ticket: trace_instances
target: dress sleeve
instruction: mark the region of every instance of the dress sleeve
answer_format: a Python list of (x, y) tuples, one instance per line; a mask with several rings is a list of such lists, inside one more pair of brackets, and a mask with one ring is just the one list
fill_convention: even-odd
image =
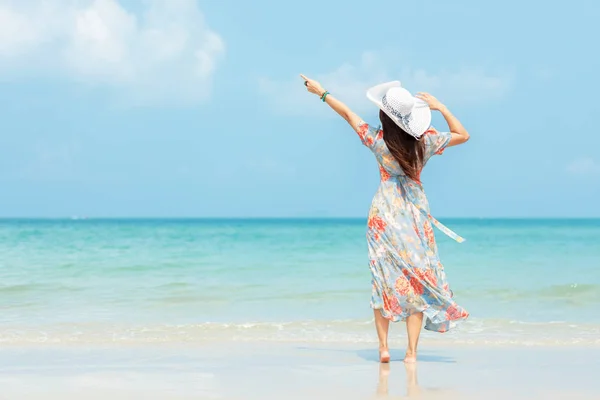
[(383, 137), (381, 129), (374, 128), (365, 122), (361, 120), (355, 128), (355, 130), (364, 145), (372, 150), (377, 142)]
[(426, 159), (430, 158), (434, 155), (441, 155), (449, 143), (451, 139), (451, 132), (439, 132), (432, 127), (422, 136), (425, 141), (425, 151)]

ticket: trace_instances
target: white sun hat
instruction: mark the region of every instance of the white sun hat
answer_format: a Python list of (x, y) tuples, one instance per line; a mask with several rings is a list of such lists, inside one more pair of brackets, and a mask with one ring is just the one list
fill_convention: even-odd
[(400, 81), (393, 81), (374, 86), (367, 91), (367, 98), (374, 103), (383, 111), (399, 126), (406, 132), (418, 140), (429, 128), (431, 124), (431, 112), (428, 104), (424, 101), (411, 95), (409, 91), (402, 87)]

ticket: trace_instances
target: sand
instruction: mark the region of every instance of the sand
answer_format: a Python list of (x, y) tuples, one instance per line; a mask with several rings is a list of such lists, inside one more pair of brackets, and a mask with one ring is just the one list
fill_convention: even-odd
[(481, 347), (459, 346), (451, 348), (424, 347), (418, 364), (407, 368), (401, 361), (402, 351), (392, 351), (392, 363), (383, 366), (378, 363), (376, 350), (369, 345), (332, 345), (328, 343), (211, 342), (200, 345), (164, 345), (84, 347), (16, 347), (0, 349), (0, 399), (59, 399), (63, 400), (78, 399), (167, 399), (171, 400), (196, 399), (349, 399), (398, 398), (447, 399), (600, 399), (600, 348), (554, 347)]

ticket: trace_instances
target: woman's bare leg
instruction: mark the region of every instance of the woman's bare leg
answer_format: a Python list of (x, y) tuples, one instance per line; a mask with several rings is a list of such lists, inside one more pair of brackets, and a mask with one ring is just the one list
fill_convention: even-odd
[(384, 317), (379, 309), (374, 309), (375, 324), (379, 341), (379, 348), (380, 362), (385, 363), (389, 362), (390, 358), (388, 346), (388, 338), (389, 320)]
[(408, 336), (408, 346), (404, 362), (408, 363), (412, 363), (416, 362), (417, 354), (417, 350), (418, 342), (423, 323), (423, 312), (413, 314), (406, 319), (407, 330)]

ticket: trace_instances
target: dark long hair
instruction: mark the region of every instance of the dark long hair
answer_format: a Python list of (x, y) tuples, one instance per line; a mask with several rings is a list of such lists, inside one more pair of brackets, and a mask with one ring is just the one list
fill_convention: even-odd
[(383, 134), (383, 138), (390, 152), (400, 165), (405, 174), (414, 181), (420, 182), (420, 174), (423, 167), (425, 147), (423, 141), (419, 141), (407, 133), (401, 128), (386, 114), (381, 109), (379, 115), (382, 126)]

